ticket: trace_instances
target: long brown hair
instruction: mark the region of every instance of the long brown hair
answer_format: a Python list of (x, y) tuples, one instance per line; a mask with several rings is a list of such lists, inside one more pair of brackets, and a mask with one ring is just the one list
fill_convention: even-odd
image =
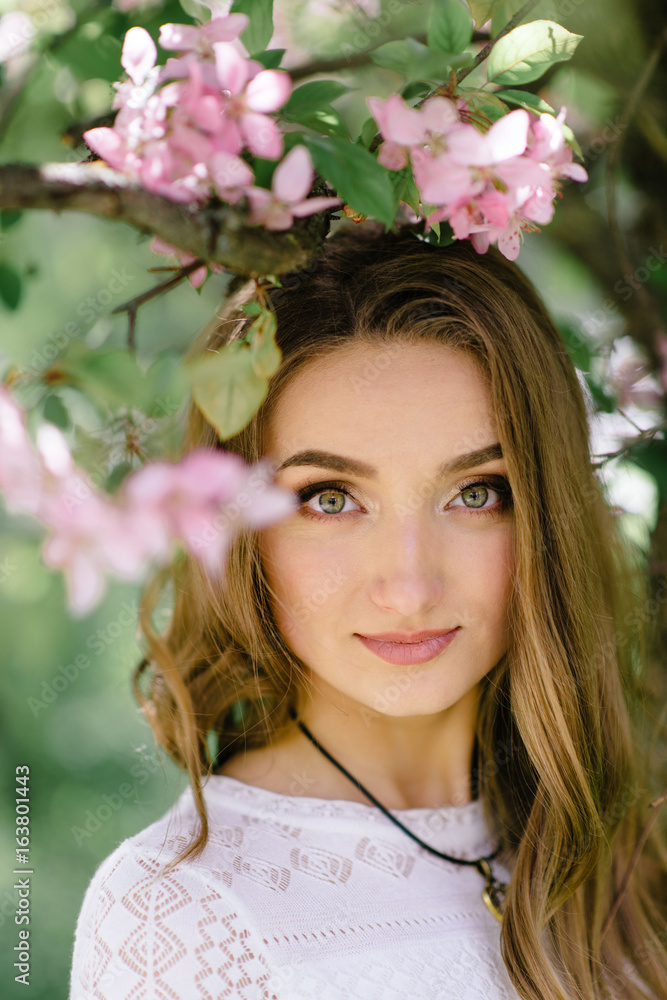
[[(194, 404), (189, 410), (184, 448), (222, 447), (253, 463), (264, 456), (267, 420), (280, 394), (304, 366), (354, 343), (373, 344), (381, 352), (395, 343), (425, 339), (467, 352), (488, 381), (513, 496), (516, 571), (510, 606), (510, 648), (484, 681), (475, 739), (475, 774), (488, 823), (499, 833), (512, 869), (501, 933), (502, 956), (519, 994), (527, 1000), (642, 998), (636, 975), (663, 1000), (667, 1000), (667, 846), (664, 826), (653, 825), (617, 912), (603, 938), (602, 928), (648, 816), (647, 804), (660, 793), (666, 776), (648, 747), (652, 699), (644, 612), (648, 596), (640, 559), (625, 540), (590, 458), (586, 405), (580, 382), (561, 339), (528, 279), (493, 249), (480, 257), (467, 241), (435, 248), (407, 229), (384, 235), (381, 226), (342, 224), (307, 271), (282, 277), (282, 287), (271, 291), (282, 361), (261, 407), (242, 431), (224, 443)], [(148, 650), (134, 677), (135, 691), (159, 741), (189, 775), (201, 827), (174, 864), (199, 856), (209, 834), (201, 780), (240, 749), (268, 746), (291, 730), (288, 706), (304, 689), (306, 669), (275, 625), (273, 600), (258, 556), (258, 532), (242, 528), (234, 538), (223, 580), (213, 586), (196, 559), (183, 555), (153, 577), (143, 595), (140, 619)], [(247, 285), (189, 353), (213, 350), (245, 333), (250, 320), (238, 307), (251, 290)], [(150, 618), (169, 584), (170, 624), (160, 632)], [(223, 519), (210, 530), (227, 530)]]

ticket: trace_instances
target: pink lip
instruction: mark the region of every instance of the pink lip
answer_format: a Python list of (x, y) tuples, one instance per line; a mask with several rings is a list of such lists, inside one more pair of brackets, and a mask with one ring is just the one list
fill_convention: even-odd
[(421, 641), (396, 641), (380, 640), (357, 634), (357, 638), (370, 650), (387, 662), (400, 665), (420, 663), (426, 662), (434, 658), (450, 644), (459, 630), (458, 627), (445, 633), (413, 633), (417, 635), (432, 636)]
[(426, 630), (407, 632), (394, 631), (364, 635), (365, 638), (381, 641), (401, 642), (412, 643), (420, 642), (424, 640), (442, 636), (454, 629), (433, 629), (431, 630)]

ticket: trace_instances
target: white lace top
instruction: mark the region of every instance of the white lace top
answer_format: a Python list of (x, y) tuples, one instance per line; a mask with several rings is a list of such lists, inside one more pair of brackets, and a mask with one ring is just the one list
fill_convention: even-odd
[[(182, 863), (170, 874), (159, 876), (159, 868), (187, 843), (197, 815), (189, 786), (166, 816), (123, 843), (97, 868), (85, 896), (77, 925), (69, 1000), (356, 1000), (518, 1000), (499, 953), (500, 925), (483, 902), (484, 879), (474, 867), (451, 864), (423, 849), (370, 803), (287, 796), (246, 784), (229, 776), (212, 776), (203, 788), (212, 832), (202, 857)], [(392, 811), (405, 825), (428, 844), (455, 857), (474, 859), (492, 853), (496, 845), (488, 839), (479, 800), (465, 805)], [(510, 873), (495, 860), (491, 863), (495, 876), (506, 882)]]

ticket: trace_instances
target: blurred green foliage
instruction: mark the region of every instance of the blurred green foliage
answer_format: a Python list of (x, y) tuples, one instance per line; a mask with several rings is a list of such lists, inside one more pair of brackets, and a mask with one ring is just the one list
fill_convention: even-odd
[[(135, 636), (137, 587), (110, 583), (105, 600), (95, 612), (75, 622), (66, 615), (64, 581), (40, 562), (41, 530), (28, 519), (7, 513), (0, 499), (0, 677), (1, 812), (0, 833), (0, 955), (3, 999), (27, 995), (10, 974), (17, 929), (14, 924), (14, 772), (18, 765), (30, 766), (32, 896), (31, 907), (32, 976), (28, 995), (35, 1000), (66, 999), (74, 926), (85, 890), (97, 865), (123, 840), (164, 814), (186, 782), (164, 752), (157, 753), (150, 729), (134, 702), (129, 676), (143, 653)], [(609, 288), (622, 274), (608, 243), (582, 261), (581, 229), (605, 231), (605, 130), (619, 129), (619, 110), (646, 57), (646, 35), (638, 1), (556, 0), (539, 11), (585, 36), (571, 64), (554, 67), (538, 95), (557, 109), (563, 104), (583, 148), (591, 179), (582, 192), (566, 190), (563, 207), (544, 234), (528, 236), (518, 262), (537, 285), (560, 326), (589, 400), (592, 426), (601, 444), (631, 429), (604, 383), (609, 359), (624, 329), (619, 297), (609, 300)], [(84, 365), (87, 348), (120, 348), (127, 338), (127, 317), (111, 311), (160, 279), (147, 271), (166, 262), (151, 252), (148, 239), (123, 225), (78, 214), (8, 213), (0, 215), (0, 349), (9, 362), (40, 374), (71, 344)], [(43, 5), (47, 19), (38, 43), (42, 50), (29, 82), (17, 99), (1, 147), (2, 162), (85, 159), (74, 127), (109, 112), (124, 33), (131, 24), (142, 24), (156, 40), (160, 23), (189, 21), (187, 11), (201, 10), (193, 0), (152, 4), (124, 13), (109, 4), (79, 0), (69, 6), (51, 0)], [(382, 60), (355, 65), (359, 53), (410, 34), (424, 44), (429, 2), (338, 3), (276, 1), (275, 20), (280, 45), (290, 39), (284, 67), (338, 57), (350, 60), (350, 69), (325, 74), (347, 86), (328, 90), (336, 106), (322, 133), (339, 136), (341, 121), (354, 139), (368, 120), (367, 96), (387, 97), (406, 82)], [(140, 308), (137, 326), (137, 359), (143, 371), (163, 352), (182, 353), (221, 303), (228, 276), (212, 275), (198, 294), (187, 282)], [(72, 380), (48, 393), (25, 391), (35, 423), (47, 418), (62, 428), (108, 489), (129, 467), (107, 461), (123, 436), (122, 420), (117, 435)], [(604, 471), (612, 500), (624, 508), (623, 523), (628, 539), (648, 554), (660, 493), (666, 496), (664, 441), (637, 453), (637, 465), (612, 463)], [(630, 227), (645, 207), (633, 173), (625, 173), (617, 189), (619, 216)], [(663, 267), (652, 274), (647, 288), (666, 301), (667, 273)], [(179, 401), (165, 374), (163, 412), (174, 414)], [(296, 122), (308, 111), (307, 90), (288, 104)], [(118, 385), (107, 380), (100, 390), (107, 403), (118, 404)], [(65, 18), (67, 26), (49, 35), (48, 17)], [(632, 249), (640, 261), (650, 245), (637, 239)], [(315, 138), (309, 144), (315, 160), (322, 142)], [(127, 782), (133, 787), (131, 798), (118, 793)], [(507, 0), (507, 17), (522, 4)], [(375, 127), (363, 130), (364, 145), (371, 140)], [(120, 385), (136, 377), (123, 369)]]

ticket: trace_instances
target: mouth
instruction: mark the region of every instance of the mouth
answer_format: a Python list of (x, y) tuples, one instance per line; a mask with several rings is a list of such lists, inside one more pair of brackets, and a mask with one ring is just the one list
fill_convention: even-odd
[(419, 641), (393, 640), (371, 638), (355, 633), (356, 637), (365, 647), (382, 659), (387, 662), (399, 665), (415, 664), (427, 662), (435, 657), (451, 644), (460, 630), (460, 626), (444, 633), (436, 634), (429, 638), (424, 638)]

